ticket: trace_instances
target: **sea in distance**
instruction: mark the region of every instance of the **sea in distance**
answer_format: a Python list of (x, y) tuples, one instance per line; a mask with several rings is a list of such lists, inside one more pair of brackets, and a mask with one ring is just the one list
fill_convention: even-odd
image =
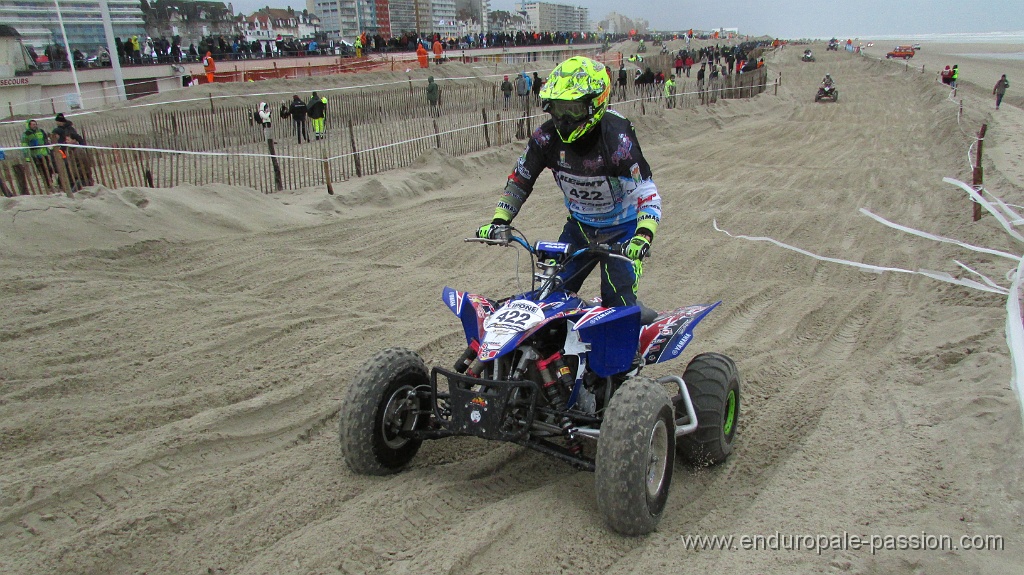
[(851, 38), (868, 39), (878, 41), (891, 41), (907, 43), (940, 43), (957, 44), (976, 43), (999, 44), (1024, 44), (1024, 30), (1019, 31), (1007, 31), (964, 33), (909, 34), (905, 35), (873, 35), (843, 36), (842, 39)]

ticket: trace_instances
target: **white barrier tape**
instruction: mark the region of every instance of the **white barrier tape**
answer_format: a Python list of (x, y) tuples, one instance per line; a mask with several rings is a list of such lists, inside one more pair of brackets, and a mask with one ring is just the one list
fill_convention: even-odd
[[(89, 145), (65, 144), (48, 144), (43, 146), (36, 146), (36, 148), (69, 148), (115, 150), (125, 152), (151, 152), (171, 154), (228, 157), (250, 157), (307, 160), (323, 162), (323, 158), (313, 158), (309, 157), (274, 154), (264, 154), (237, 152), (233, 153), (205, 151), (191, 151), (137, 147), (120, 147)], [(22, 150), (26, 148), (0, 148), (2, 151)]]
[[(1013, 219), (1009, 223), (1012, 225), (1017, 223), (1024, 219), (1020, 214), (1011, 209), (1011, 205), (1006, 203), (1000, 198), (988, 192), (997, 206), (1000, 208), (1007, 217)], [(987, 192), (988, 190), (983, 187), (982, 189)], [(1021, 208), (1021, 206), (1012, 206), (1014, 207)]]
[(769, 237), (756, 237), (733, 234), (718, 227), (717, 220), (713, 220), (714, 229), (734, 238), (767, 242), (818, 260), (844, 265), (876, 273), (893, 272), (922, 275), (945, 282), (972, 288), (982, 291), (1005, 295), (1008, 291), (1004, 288), (993, 288), (973, 280), (953, 277), (949, 273), (926, 270), (912, 270), (883, 266), (877, 266), (863, 263), (817, 255), (811, 252), (784, 243)]
[(992, 286), (993, 288), (1004, 289), (989, 278), (986, 276), (964, 264), (958, 260), (953, 261), (965, 270), (981, 278), (988, 285)]
[(960, 187), (972, 197), (975, 201), (979, 203), (997, 219), (1010, 236), (1024, 243), (1024, 237), (1014, 229), (1012, 225), (1000, 211), (970, 186), (956, 179), (945, 177), (942, 181)]
[(1006, 252), (980, 247), (957, 240), (932, 234), (898, 224), (892, 222), (874, 214), (865, 208), (860, 208), (860, 212), (889, 227), (914, 235), (940, 242), (951, 243), (970, 250), (1006, 258), (1016, 261), (1020, 261), (1022, 257)]
[(1021, 409), (1022, 419), (1024, 419), (1024, 391), (1020, 384), (1020, 378), (1024, 370), (1024, 324), (1022, 324), (1020, 303), (1021, 281), (1024, 276), (1024, 259), (1015, 271), (1007, 301), (1006, 338), (1009, 349), (1012, 369), (1010, 382), (1011, 388), (1017, 395)]

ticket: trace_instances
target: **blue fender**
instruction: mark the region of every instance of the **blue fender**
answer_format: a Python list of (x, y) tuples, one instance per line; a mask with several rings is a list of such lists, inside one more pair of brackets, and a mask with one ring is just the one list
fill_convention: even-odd
[(597, 376), (604, 377), (624, 372), (629, 370), (635, 357), (640, 334), (640, 318), (641, 312), (639, 306), (604, 308), (602, 307), (591, 308), (582, 316), (573, 329), (579, 332), (581, 341), (590, 344), (591, 350), (588, 355), (588, 365)]

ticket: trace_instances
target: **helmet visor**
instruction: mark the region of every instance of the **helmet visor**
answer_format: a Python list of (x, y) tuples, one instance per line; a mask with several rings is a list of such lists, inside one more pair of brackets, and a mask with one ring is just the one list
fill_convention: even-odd
[(542, 110), (551, 114), (556, 121), (567, 124), (572, 123), (572, 124), (579, 123), (588, 119), (593, 113), (593, 109), (589, 101), (572, 100), (555, 100), (549, 99), (542, 102)]

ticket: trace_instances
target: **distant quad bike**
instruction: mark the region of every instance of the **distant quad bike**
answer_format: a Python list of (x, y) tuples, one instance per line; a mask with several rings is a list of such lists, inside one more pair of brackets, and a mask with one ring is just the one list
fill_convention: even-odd
[(826, 51), (838, 51), (839, 49), (839, 43), (837, 39), (834, 38), (829, 41)]
[(838, 102), (839, 93), (837, 88), (834, 85), (830, 86), (820, 86), (815, 97), (815, 102), (819, 102), (823, 100), (830, 100), (834, 102)]
[(804, 51), (804, 52), (801, 58), (802, 61), (807, 62), (814, 62), (815, 58), (812, 51), (808, 49)]
[(666, 504), (677, 454), (699, 467), (721, 463), (731, 454), (740, 414), (740, 376), (734, 361), (724, 355), (706, 352), (691, 359), (682, 376), (671, 375), (656, 379), (639, 376), (643, 366), (676, 359), (693, 338), (693, 328), (720, 303), (687, 306), (659, 314), (641, 306), (604, 307), (565, 290), (559, 275), (569, 262), (586, 255), (621, 259), (621, 245), (594, 244), (580, 248), (563, 243), (542, 241), (532, 246), (516, 228), (502, 227), (497, 240), (466, 240), (526, 249), (536, 270), (529, 291), (498, 300), (445, 287), (441, 297), (462, 324), (468, 345), (451, 369), (428, 368), (418, 353), (400, 346), (381, 350), (365, 363), (345, 390), (340, 413), (340, 449), (349, 468), (359, 474), (382, 475), (400, 472), (416, 454), (423, 440), (465, 435), (520, 444), (594, 473), (597, 505), (611, 529), (626, 535), (641, 535), (656, 529)]

